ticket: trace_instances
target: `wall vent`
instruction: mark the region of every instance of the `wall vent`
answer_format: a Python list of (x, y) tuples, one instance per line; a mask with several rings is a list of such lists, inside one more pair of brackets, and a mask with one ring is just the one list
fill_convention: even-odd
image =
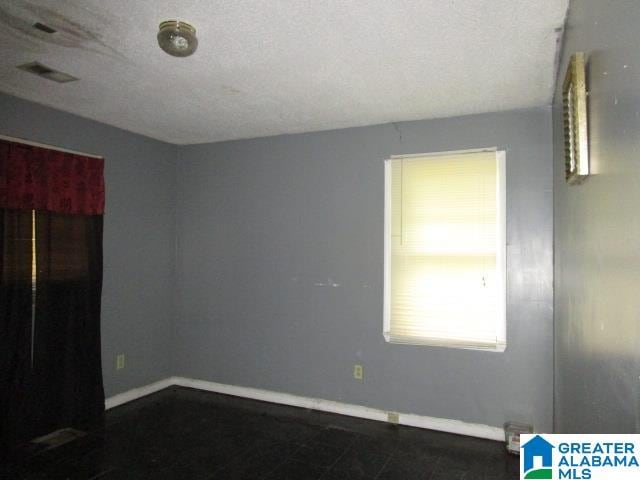
[(37, 438), (31, 441), (32, 444), (40, 447), (44, 450), (53, 449), (82, 437), (86, 436), (86, 432), (70, 428), (64, 428)]
[(41, 77), (60, 83), (66, 83), (79, 80), (77, 78), (65, 73), (53, 69), (37, 62), (29, 63), (17, 66), (17, 68)]

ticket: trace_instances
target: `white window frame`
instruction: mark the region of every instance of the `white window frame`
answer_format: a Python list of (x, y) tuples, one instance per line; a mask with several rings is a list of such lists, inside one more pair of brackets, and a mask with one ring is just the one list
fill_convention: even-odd
[[(507, 343), (507, 333), (506, 300), (507, 296), (506, 283), (506, 151), (494, 148), (488, 148), (438, 152), (421, 154), (395, 155), (385, 161), (384, 251), (384, 302), (383, 335), (387, 343), (407, 345), (434, 346), (493, 352), (505, 352)], [(500, 307), (496, 322), (497, 344), (495, 348), (465, 347), (438, 342), (418, 341), (414, 343), (402, 342), (394, 342), (390, 336), (391, 322), (391, 167), (391, 160), (433, 157), (442, 157), (450, 155), (471, 154), (480, 152), (495, 152), (498, 172), (496, 185), (497, 191), (497, 233), (498, 245), (496, 257)]]

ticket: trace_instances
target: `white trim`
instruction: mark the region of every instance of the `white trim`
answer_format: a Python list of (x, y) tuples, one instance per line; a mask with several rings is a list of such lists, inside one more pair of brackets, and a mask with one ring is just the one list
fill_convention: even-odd
[(507, 343), (507, 326), (506, 303), (507, 299), (506, 262), (506, 250), (507, 248), (506, 237), (506, 153), (504, 150), (496, 151), (496, 157), (498, 173), (496, 185), (497, 193), (497, 230), (498, 248), (496, 257), (500, 297), (500, 308), (497, 329), (497, 340), (498, 344), (496, 348), (497, 352), (505, 352)]
[(175, 377), (170, 377), (151, 384), (129, 390), (120, 394), (110, 397), (105, 400), (105, 409), (110, 409), (151, 394), (169, 387), (175, 384)]
[(450, 156), (457, 155), (478, 153), (489, 152), (496, 152), (498, 147), (486, 147), (484, 148), (459, 150), (445, 151), (426, 153), (409, 154), (397, 155), (391, 155), (389, 159), (404, 159), (421, 158), (439, 156)]
[(372, 420), (387, 422), (390, 413), (398, 415), (398, 421), (392, 422), (404, 425), (499, 441), (504, 441), (504, 429), (482, 424), (467, 423), (463, 421), (388, 411), (364, 406), (259, 389), (248, 387), (236, 386), (201, 380), (191, 379), (183, 377), (171, 377), (164, 380), (117, 395), (106, 400), (105, 404), (107, 409), (112, 408), (171, 386), (179, 386), (285, 405), (316, 410)]
[(504, 441), (504, 429), (487, 425), (468, 423), (462, 421), (389, 411), (364, 406), (308, 397), (253, 388), (229, 385), (180, 377), (174, 377), (175, 385), (269, 402), (356, 417), (379, 421), (388, 421), (388, 413), (397, 413), (399, 420), (399, 424), (500, 441)]
[(0, 140), (3, 140), (18, 143), (29, 145), (37, 147), (69, 153), (99, 159), (103, 159), (104, 157), (96, 155), (63, 148), (48, 144), (40, 143), (17, 137), (14, 137), (0, 134)]
[(391, 192), (392, 184), (391, 186), (392, 178), (391, 159), (387, 159), (384, 165), (385, 184), (384, 199), (384, 273), (383, 300), (383, 335), (386, 341), (390, 342), (390, 330), (391, 326), (390, 322), (391, 300), (391, 273), (390, 269), (391, 243), (391, 205), (392, 197)]

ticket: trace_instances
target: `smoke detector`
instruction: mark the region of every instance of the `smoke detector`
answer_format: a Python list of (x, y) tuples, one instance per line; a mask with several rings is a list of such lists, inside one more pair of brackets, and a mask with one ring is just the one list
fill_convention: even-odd
[(195, 28), (190, 24), (176, 20), (163, 21), (159, 26), (159, 31), (157, 37), (158, 43), (161, 49), (170, 55), (178, 57), (185, 57), (191, 55), (196, 51), (198, 44)]

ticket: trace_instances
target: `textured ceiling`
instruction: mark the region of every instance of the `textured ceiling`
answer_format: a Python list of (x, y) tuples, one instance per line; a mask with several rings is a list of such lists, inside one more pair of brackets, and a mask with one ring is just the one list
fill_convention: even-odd
[[(172, 143), (186, 144), (310, 131), (548, 105), (553, 97), (555, 51), (569, 0), (111, 0), (0, 0), (0, 90), (8, 93)], [(196, 27), (200, 46), (191, 58), (173, 58), (158, 49), (155, 38), (160, 21), (175, 18), (188, 21)], [(36, 61), (82, 79), (77, 82), (60, 85), (16, 69), (16, 65)], [(31, 27), (37, 20), (59, 30), (51, 36)]]

